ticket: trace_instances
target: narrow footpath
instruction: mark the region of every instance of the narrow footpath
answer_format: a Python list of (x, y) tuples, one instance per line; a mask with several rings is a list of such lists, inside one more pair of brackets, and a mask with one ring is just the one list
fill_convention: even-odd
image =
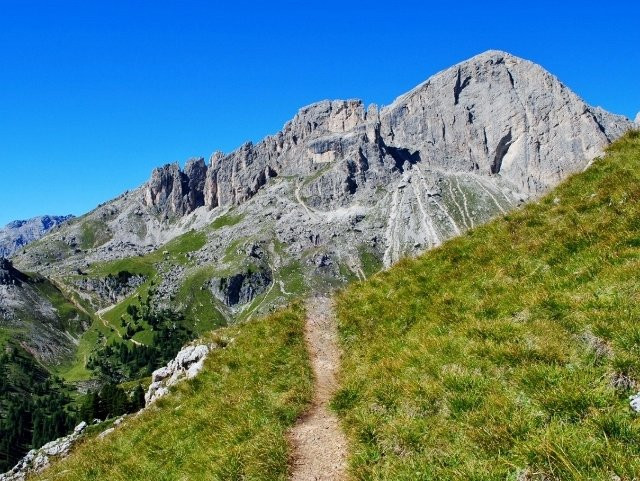
[(292, 447), (291, 473), (290, 480), (295, 481), (338, 481), (346, 479), (347, 443), (336, 416), (329, 408), (330, 401), (337, 388), (336, 376), (340, 366), (340, 353), (338, 348), (336, 323), (331, 299), (324, 297), (316, 297), (307, 301), (307, 319), (305, 327), (305, 337), (315, 378), (313, 401), (309, 409), (298, 421), (289, 434), (289, 441)]

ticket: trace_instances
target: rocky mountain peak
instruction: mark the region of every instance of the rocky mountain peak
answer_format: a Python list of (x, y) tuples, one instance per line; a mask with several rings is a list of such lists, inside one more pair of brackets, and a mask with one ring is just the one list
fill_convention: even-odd
[(320, 204), (348, 205), (359, 190), (421, 161), (439, 169), (474, 173), (487, 176), (498, 175), (527, 195), (537, 195), (556, 183), (567, 173), (580, 170), (585, 162), (600, 154), (601, 148), (628, 128), (628, 121), (587, 105), (542, 67), (499, 50), (490, 50), (438, 73), (382, 109), (371, 105), (367, 110), (361, 100), (326, 100), (304, 107), (277, 133), (256, 144), (247, 143), (228, 155), (214, 153), (208, 168), (201, 162), (190, 164), (183, 173), (175, 166), (155, 170), (146, 188), (146, 205), (174, 215), (184, 215), (203, 205), (209, 208), (237, 205), (251, 198), (274, 176), (306, 176), (330, 167), (331, 174), (318, 179), (317, 191)]
[(635, 118), (635, 122), (639, 127), (640, 129), (640, 112), (638, 112)]
[(348, 132), (365, 120), (365, 110), (363, 102), (357, 99), (349, 100), (326, 100), (312, 104), (300, 109), (292, 121), (285, 125), (283, 129), (284, 133), (289, 132), (299, 136), (298, 140), (302, 140), (305, 136), (314, 132), (319, 132), (331, 134)]
[[(190, 229), (201, 230), (233, 207), (234, 226), (207, 232), (207, 243), (199, 254), (204, 264), (220, 262), (233, 244), (244, 238), (286, 246), (284, 255), (324, 271), (329, 278), (340, 277), (346, 264), (355, 273), (365, 251), (386, 265), (440, 243), (549, 190), (572, 173), (583, 170), (612, 141), (637, 124), (587, 104), (540, 65), (493, 49), (437, 73), (387, 106), (365, 105), (361, 100), (326, 100), (303, 107), (277, 132), (258, 142), (247, 142), (230, 153), (214, 152), (207, 163), (203, 158), (190, 159), (182, 170), (176, 163), (158, 167), (144, 186), (94, 210), (83, 222), (92, 222), (89, 230), (79, 223), (54, 238), (74, 250), (58, 255), (59, 248), (39, 248), (22, 256), (18, 265), (23, 270), (50, 262), (52, 255), (67, 256), (75, 269), (92, 262), (149, 252)], [(81, 250), (68, 241), (92, 230), (106, 232), (98, 241)], [(255, 266), (238, 265), (216, 278), (240, 279)], [(260, 290), (252, 288), (249, 298)], [(273, 285), (267, 278), (261, 285)]]
[(204, 190), (207, 167), (203, 158), (194, 158), (187, 161), (183, 172), (178, 163), (167, 164), (159, 168), (154, 169), (144, 191), (144, 203), (149, 207), (153, 207), (157, 210), (179, 216), (187, 214), (204, 204)]
[(220, 163), (220, 162), (224, 157), (225, 154), (221, 151), (215, 151), (211, 156), (209, 162), (210, 166), (214, 166)]

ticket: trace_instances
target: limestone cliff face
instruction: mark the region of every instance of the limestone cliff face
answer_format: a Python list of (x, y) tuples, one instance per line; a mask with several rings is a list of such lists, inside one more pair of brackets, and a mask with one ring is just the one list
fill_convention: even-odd
[(162, 167), (154, 169), (144, 191), (144, 203), (149, 207), (153, 207), (162, 212), (180, 216), (187, 214), (204, 204), (204, 189), (207, 168), (203, 158), (189, 159), (183, 172), (177, 163), (167, 164)]
[(419, 153), (421, 159), (451, 171), (472, 171), (486, 176), (497, 175), (509, 181), (522, 191), (537, 194), (556, 184), (568, 174), (584, 168), (585, 163), (601, 153), (604, 146), (629, 128), (630, 122), (626, 119), (589, 106), (552, 75), (534, 63), (497, 51), (490, 51), (436, 75), (386, 108), (382, 115), (382, 134), (391, 143)]
[(435, 75), (385, 108), (365, 107), (360, 100), (323, 101), (304, 108), (279, 132), (256, 144), (248, 143), (228, 155), (215, 153), (207, 167), (201, 159), (189, 162), (183, 173), (175, 163), (155, 170), (145, 189), (145, 204), (180, 216), (204, 205), (210, 208), (238, 205), (253, 197), (273, 176), (315, 176), (313, 182), (305, 182), (305, 193), (318, 208), (348, 205), (363, 187), (375, 188), (384, 185), (415, 163), (431, 170), (472, 173), (486, 177), (498, 177), (526, 196), (539, 195), (571, 173), (582, 169), (609, 143), (632, 125), (629, 120), (589, 106), (540, 66), (499, 51), (489, 51)]

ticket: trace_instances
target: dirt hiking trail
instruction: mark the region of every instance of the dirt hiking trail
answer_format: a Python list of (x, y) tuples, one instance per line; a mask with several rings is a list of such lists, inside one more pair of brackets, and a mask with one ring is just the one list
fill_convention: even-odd
[(315, 297), (307, 301), (307, 318), (305, 328), (305, 337), (315, 378), (313, 399), (310, 407), (289, 433), (289, 441), (292, 447), (291, 472), (290, 480), (295, 481), (338, 481), (346, 479), (347, 443), (336, 416), (329, 408), (329, 403), (337, 388), (336, 376), (340, 365), (340, 355), (337, 338), (337, 328), (331, 299), (324, 297)]

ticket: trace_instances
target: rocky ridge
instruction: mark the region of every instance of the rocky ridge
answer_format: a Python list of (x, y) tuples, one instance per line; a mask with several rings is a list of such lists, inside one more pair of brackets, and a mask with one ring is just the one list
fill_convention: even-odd
[[(301, 109), (279, 132), (256, 143), (248, 142), (229, 154), (215, 152), (207, 163), (202, 157), (189, 160), (183, 170), (176, 162), (154, 170), (149, 181), (138, 189), (126, 193), (49, 236), (39, 246), (15, 257), (19, 266), (51, 274), (65, 274), (105, 261), (144, 255), (191, 229), (206, 233), (206, 244), (191, 257), (192, 263), (176, 271), (169, 263), (160, 270), (176, 274), (161, 286), (172, 298), (184, 283), (207, 267), (210, 276), (199, 288), (209, 289), (217, 304), (231, 316), (282, 302), (302, 283), (305, 289), (315, 290), (361, 278), (381, 264), (389, 266), (400, 258), (432, 247), (540, 195), (574, 172), (582, 170), (613, 140), (635, 124), (628, 119), (588, 105), (551, 74), (538, 65), (499, 51), (489, 51), (442, 71), (385, 107), (366, 106), (359, 100), (322, 101)], [(260, 264), (268, 274), (241, 287), (254, 262), (246, 252), (257, 245), (265, 252)], [(77, 240), (89, 229), (93, 242), (79, 247)], [(299, 272), (303, 281), (291, 282), (291, 271)], [(252, 307), (252, 302), (259, 297), (268, 300)]]
[(316, 202), (332, 207), (353, 201), (350, 197), (366, 183), (378, 183), (417, 164), (452, 172), (474, 173), (486, 177), (498, 176), (517, 192), (527, 195), (539, 195), (571, 172), (584, 168), (585, 163), (601, 153), (602, 148), (631, 125), (628, 120), (587, 105), (557, 79), (537, 65), (502, 52), (490, 51), (438, 74), (381, 110), (373, 104), (367, 108), (358, 100), (320, 102), (304, 108), (279, 133), (256, 144), (248, 143), (226, 156), (216, 151), (207, 167), (202, 159), (190, 160), (183, 173), (175, 163), (155, 170), (145, 190), (145, 204), (174, 214), (190, 212), (201, 206), (212, 208), (238, 205), (250, 198), (271, 178), (279, 175), (308, 177), (316, 172), (318, 164), (337, 164), (337, 168), (323, 182), (318, 178), (317, 187), (325, 193), (325, 198)]

